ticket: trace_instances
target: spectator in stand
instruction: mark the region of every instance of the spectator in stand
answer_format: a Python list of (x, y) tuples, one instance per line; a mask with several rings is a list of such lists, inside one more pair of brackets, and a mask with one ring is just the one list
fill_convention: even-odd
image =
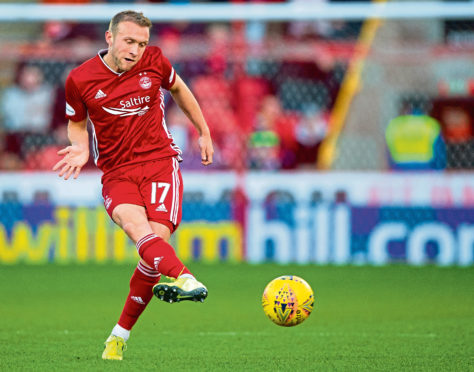
[(461, 98), (455, 97), (448, 99), (444, 98), (434, 100), (433, 105), (432, 117), (438, 120), (441, 126), (442, 135), (445, 142), (446, 162), (446, 169), (474, 169), (474, 125), (473, 121), (474, 115), (474, 110), (471, 98)]
[(283, 111), (279, 100), (273, 95), (268, 95), (262, 101), (259, 111), (256, 116), (255, 126), (253, 131), (249, 137), (249, 168), (254, 169), (264, 169), (269, 170), (282, 168), (286, 169), (295, 167), (295, 153), (296, 145), (294, 133), (294, 120), (287, 114)]
[(18, 154), (11, 152), (7, 151), (7, 145), (8, 147), (6, 135), (0, 131), (0, 170), (18, 170), (23, 168), (23, 163)]
[(385, 132), (388, 154), (388, 161), (392, 169), (399, 170), (440, 170), (446, 168), (446, 149), (439, 122), (435, 119), (423, 113), (411, 113), (413, 114), (399, 116), (391, 120), (388, 125)]
[(275, 131), (271, 130), (257, 130), (251, 134), (249, 144), (249, 169), (262, 170), (275, 170), (280, 168), (279, 150), (280, 144), (280, 139)]
[(5, 151), (18, 155), (23, 161), (28, 153), (36, 150), (51, 141), (48, 131), (51, 122), (53, 101), (52, 97), (54, 92), (53, 87), (43, 82), (43, 73), (38, 67), (26, 65), (20, 70), (17, 83), (5, 89), (0, 104), (0, 111), (3, 119), (1, 123), (0, 128), (5, 134)]
[(298, 145), (296, 153), (297, 163), (299, 168), (309, 167), (310, 168), (315, 168), (319, 147), (322, 141), (326, 136), (328, 129), (329, 114), (315, 104), (309, 104), (304, 108), (302, 116), (298, 122), (295, 129), (295, 135)]
[(4, 126), (7, 132), (27, 131), (44, 132), (47, 128), (51, 119), (51, 97), (53, 93), (53, 88), (49, 85), (43, 83), (43, 73), (38, 67), (32, 66), (25, 66), (20, 72), (17, 84), (5, 89), (1, 103), (1, 107), (4, 118)]
[(248, 165), (250, 169), (270, 170), (279, 169), (280, 165), (279, 153), (280, 149), (280, 138), (276, 130), (276, 120), (281, 110), (278, 100), (273, 96), (267, 96), (262, 102), (259, 112), (257, 113), (253, 132), (250, 134), (248, 146), (249, 146), (249, 152)]

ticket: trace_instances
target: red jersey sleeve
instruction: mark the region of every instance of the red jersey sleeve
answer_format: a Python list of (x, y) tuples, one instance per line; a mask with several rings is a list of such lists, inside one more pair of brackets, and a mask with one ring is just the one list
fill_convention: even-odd
[(169, 90), (174, 84), (176, 80), (176, 75), (175, 71), (170, 62), (162, 53), (161, 56), (161, 65), (163, 69), (163, 77), (161, 86), (167, 90)]
[(65, 118), (75, 122), (81, 121), (87, 118), (87, 109), (82, 99), (78, 89), (71, 75), (69, 75), (66, 81), (65, 87), (66, 107), (66, 113)]

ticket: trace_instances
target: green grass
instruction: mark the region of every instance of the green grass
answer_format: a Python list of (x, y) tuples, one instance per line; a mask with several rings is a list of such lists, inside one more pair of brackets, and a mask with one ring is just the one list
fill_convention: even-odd
[[(474, 371), (474, 268), (452, 268), (392, 266), (386, 267), (342, 267), (253, 265), (206, 265), (194, 263), (189, 267), (209, 288), (209, 296), (204, 304), (187, 302), (169, 305), (154, 299), (134, 328), (124, 360), (119, 362), (101, 360), (103, 342), (118, 318), (128, 289), (128, 281), (134, 267), (113, 265), (57, 266), (0, 266), (0, 370), (67, 371), (288, 371), (384, 371), (412, 370), (417, 371)], [(301, 325), (291, 328), (277, 327), (266, 318), (260, 305), (263, 288), (268, 281), (281, 274), (294, 274), (305, 278), (314, 288), (316, 300), (314, 313)]]

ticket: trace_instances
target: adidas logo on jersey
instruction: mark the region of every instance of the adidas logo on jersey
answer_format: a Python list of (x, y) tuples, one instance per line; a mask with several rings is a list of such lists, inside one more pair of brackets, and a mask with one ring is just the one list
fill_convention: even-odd
[(96, 94), (94, 98), (97, 99), (103, 98), (107, 96), (103, 91), (99, 89)]
[(155, 210), (159, 212), (168, 212), (166, 206), (164, 204), (160, 204)]
[(145, 305), (145, 303), (141, 297), (137, 296), (131, 296), (131, 299), (136, 302), (140, 304)]
[(112, 198), (107, 195), (106, 196), (104, 202), (105, 207), (107, 210), (110, 206), (112, 202)]

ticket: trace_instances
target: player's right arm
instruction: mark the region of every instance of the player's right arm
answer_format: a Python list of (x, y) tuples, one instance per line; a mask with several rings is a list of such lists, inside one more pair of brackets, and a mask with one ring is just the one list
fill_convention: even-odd
[(64, 157), (53, 167), (53, 171), (59, 171), (59, 177), (64, 177), (66, 181), (73, 173), (76, 180), (82, 168), (87, 162), (89, 158), (89, 141), (87, 129), (87, 119), (77, 122), (69, 120), (68, 125), (68, 137), (71, 143), (72, 144), (58, 151), (58, 155), (62, 155)]

